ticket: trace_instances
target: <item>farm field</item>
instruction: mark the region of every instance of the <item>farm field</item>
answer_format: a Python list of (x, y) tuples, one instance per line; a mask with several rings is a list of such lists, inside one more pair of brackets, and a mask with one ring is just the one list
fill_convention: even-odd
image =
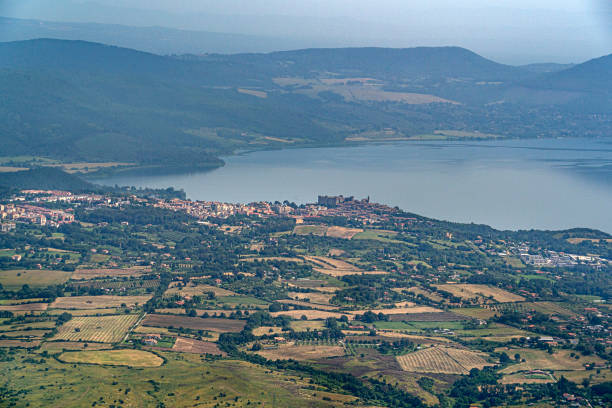
[(194, 281), (190, 281), (184, 286), (180, 286), (179, 282), (171, 282), (171, 283), (168, 289), (164, 294), (165, 296), (169, 296), (177, 294), (183, 296), (201, 296), (206, 294), (209, 292), (213, 292), (217, 296), (233, 296), (237, 294), (231, 291), (220, 288), (219, 287), (205, 284), (200, 284)]
[(52, 285), (57, 285), (65, 283), (70, 279), (72, 272), (59, 271), (53, 270), (27, 270), (20, 269), (16, 270), (4, 270), (0, 271), (0, 283), (6, 288), (12, 290), (19, 290), (25, 283), (31, 287), (36, 288), (46, 287)]
[(457, 308), (451, 309), (451, 312), (473, 318), (486, 320), (492, 318), (496, 313), (494, 310), (477, 307), (469, 307), (465, 308)]
[(295, 320), (290, 322), (290, 327), (295, 331), (307, 331), (308, 329), (313, 330), (318, 330), (324, 328), (324, 322), (321, 320)]
[[(428, 299), (429, 299), (435, 302), (440, 302), (444, 299), (442, 297), (428, 290), (417, 287), (412, 287), (407, 289), (408, 291), (409, 292), (414, 294), (415, 295), (421, 295)], [(400, 293), (404, 290), (407, 290), (403, 288), (396, 288), (398, 289), (393, 289)]]
[(313, 303), (305, 301), (295, 300), (284, 299), (282, 300), (278, 300), (277, 303), (279, 303), (297, 306), (302, 307), (311, 307), (315, 309), (317, 309), (331, 311), (337, 310), (338, 308), (337, 306), (333, 306)]
[(294, 292), (288, 292), (288, 296), (293, 299), (302, 300), (307, 300), (308, 302), (320, 305), (330, 305), (330, 301), (334, 294), (329, 293), (311, 292), (306, 293)]
[(326, 232), (328, 227), (324, 225), (296, 225), (293, 231), (293, 234), (298, 235), (313, 235), (324, 236)]
[(40, 352), (47, 351), (51, 353), (60, 352), (67, 350), (97, 350), (108, 349), (112, 347), (111, 345), (106, 343), (86, 342), (64, 341), (47, 341), (41, 345)]
[[(411, 306), (396, 307), (392, 308), (374, 309), (370, 310), (374, 313), (377, 314), (381, 313), (385, 315), (400, 315), (421, 314), (425, 313), (432, 314), (437, 313), (441, 313), (444, 311), (429, 306), (425, 306), (409, 305)], [(354, 310), (347, 313), (356, 314), (363, 314), (366, 310)]]
[(165, 360), (153, 353), (140, 350), (121, 349), (119, 350), (104, 350), (82, 351), (72, 351), (63, 353), (58, 356), (58, 360), (68, 363), (80, 363), (104, 365), (140, 367), (158, 367), (162, 365)]
[(435, 346), (397, 357), (397, 360), (404, 371), (440, 374), (467, 374), (473, 368), (481, 369), (490, 364), (479, 354), (472, 351), (447, 347)]
[(546, 314), (555, 314), (560, 316), (572, 318), (578, 315), (567, 308), (567, 306), (562, 303), (556, 302), (543, 301), (541, 302), (527, 302), (520, 305), (524, 306), (527, 309), (532, 309), (538, 312)]
[(33, 348), (37, 347), (41, 344), (41, 340), (34, 340), (28, 341), (16, 339), (0, 339), (0, 348)]
[(300, 320), (302, 316), (306, 316), (308, 320), (325, 319), (331, 317), (338, 319), (344, 315), (350, 317), (352, 313), (346, 312), (347, 313), (318, 310), (291, 310), (289, 311), (282, 311), (270, 313), (270, 315), (275, 317), (280, 316), (287, 316), (297, 320)]
[(297, 345), (291, 342), (286, 344), (281, 344), (273, 348), (266, 349), (266, 346), (261, 350), (256, 353), (270, 360), (281, 360), (294, 359), (298, 361), (315, 361), (320, 359), (346, 355), (343, 346), (317, 345)]
[(525, 300), (523, 297), (512, 293), (505, 290), (487, 285), (471, 284), (443, 284), (435, 286), (440, 290), (443, 290), (463, 299), (481, 298), (484, 301), (491, 297), (497, 302), (503, 303), (510, 302), (521, 302)]
[(70, 282), (70, 287), (81, 288), (110, 289), (134, 289), (141, 288), (143, 289), (154, 288), (159, 285), (160, 281), (156, 279), (134, 279), (126, 280), (120, 279), (122, 280), (99, 280), (77, 281)]
[(1, 332), (0, 335), (11, 338), (35, 339), (41, 339), (51, 331), (49, 330), (17, 330), (15, 331), (9, 331)]
[(355, 235), (352, 239), (359, 240), (372, 240), (384, 243), (403, 244), (409, 246), (413, 246), (414, 244), (396, 239), (394, 239), (398, 234), (397, 232), (393, 231), (370, 229), (366, 229), (366, 230), (362, 232)]
[(148, 314), (142, 322), (143, 326), (165, 327), (166, 328), (172, 327), (176, 328), (180, 327), (197, 330), (208, 330), (222, 333), (229, 332), (240, 332), (247, 322), (243, 320), (212, 318), (206, 318), (170, 315)]
[(50, 306), (50, 308), (61, 309), (88, 309), (111, 308), (121, 307), (124, 303), (127, 307), (131, 307), (135, 305), (142, 305), (148, 301), (152, 296), (148, 295), (144, 296), (122, 296), (103, 295), (99, 296), (88, 296), (58, 297)]
[(535, 370), (575, 371), (585, 371), (584, 364), (591, 363), (603, 364), (605, 362), (597, 356), (580, 356), (579, 360), (569, 355), (572, 352), (568, 350), (556, 350), (553, 354), (549, 354), (546, 350), (511, 348), (502, 348), (497, 350), (506, 352), (509, 356), (513, 356), (517, 353), (526, 361), (504, 368), (501, 372), (507, 374)]
[(504, 375), (500, 382), (500, 383), (505, 384), (543, 384), (556, 382), (556, 378), (551, 374), (546, 372), (542, 373), (528, 373), (519, 373)]
[(172, 350), (179, 352), (202, 354), (209, 354), (225, 356), (227, 354), (220, 350), (216, 343), (208, 342), (193, 339), (181, 337), (177, 337)]
[(423, 322), (452, 322), (469, 320), (464, 316), (453, 313), (440, 311), (440, 312), (409, 313), (401, 314), (393, 314), (389, 315), (389, 321)]
[(133, 266), (135, 267), (123, 268), (102, 268), (82, 269), (78, 269), (73, 273), (72, 278), (74, 280), (89, 279), (105, 277), (136, 277), (151, 273), (151, 268), (147, 267)]
[(33, 322), (19, 323), (4, 325), (0, 325), (0, 331), (22, 330), (33, 329), (52, 329), (56, 325), (54, 321), (35, 321)]
[(471, 329), (457, 330), (456, 334), (462, 337), (466, 340), (482, 338), (490, 341), (503, 342), (510, 341), (513, 339), (523, 337), (532, 337), (537, 335), (533, 333), (506, 325), (499, 323), (492, 323), (488, 327), (479, 329)]
[(313, 270), (334, 277), (340, 277), (350, 275), (359, 275), (363, 274), (368, 275), (382, 275), (388, 273), (384, 271), (365, 271), (354, 265), (344, 261), (332, 258), (324, 257), (307, 256), (305, 258), (315, 266)]
[(0, 311), (10, 311), (14, 312), (19, 311), (42, 311), (47, 310), (49, 303), (23, 303), (25, 304), (5, 305), (0, 305)]
[(73, 316), (88, 316), (109, 315), (113, 315), (125, 312), (125, 309), (121, 310), (116, 308), (106, 308), (102, 309), (50, 309), (46, 311), (47, 314), (52, 315), (59, 315), (66, 312), (70, 313)]
[(350, 228), (335, 226), (330, 226), (326, 231), (325, 235), (329, 237), (347, 239), (352, 239), (356, 235), (363, 232), (363, 229), (354, 228)]
[(111, 316), (74, 317), (59, 328), (57, 335), (53, 337), (53, 340), (84, 341), (100, 342), (105, 343), (115, 343), (120, 341), (124, 338), (128, 331), (139, 319), (139, 315), (114, 315)]

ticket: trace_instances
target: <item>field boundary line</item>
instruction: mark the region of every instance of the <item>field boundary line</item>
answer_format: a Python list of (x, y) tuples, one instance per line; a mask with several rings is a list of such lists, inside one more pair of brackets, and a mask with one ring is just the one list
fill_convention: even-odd
[(138, 326), (146, 316), (146, 314), (148, 313), (144, 312), (143, 313), (141, 316), (129, 329), (121, 342), (121, 343), (125, 342), (131, 333), (133, 332), (134, 328)]

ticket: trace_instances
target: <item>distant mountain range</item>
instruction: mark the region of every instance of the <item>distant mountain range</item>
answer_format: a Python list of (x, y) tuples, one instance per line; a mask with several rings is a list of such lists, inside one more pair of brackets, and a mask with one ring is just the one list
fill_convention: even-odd
[(574, 66), (518, 67), (499, 64), (459, 47), (395, 49), (374, 48), (314, 49), (258, 54), (161, 56), (135, 50), (82, 41), (41, 39), (0, 44), (0, 156), (31, 154), (69, 161), (116, 161), (148, 166), (216, 166), (222, 163), (216, 156), (240, 150), (262, 149), (292, 146), (339, 145), (368, 141), (439, 138), (607, 136), (611, 134), (612, 90), (612, 55)]
[(137, 27), (115, 24), (58, 22), (0, 17), (0, 42), (20, 41), (33, 39), (48, 38), (71, 40), (81, 40), (109, 44), (164, 55), (177, 54), (234, 53), (257, 52), (269, 52), (279, 50), (287, 50), (306, 47), (308, 43), (312, 45), (313, 40), (304, 40), (240, 34), (175, 29), (155, 26), (149, 27)]

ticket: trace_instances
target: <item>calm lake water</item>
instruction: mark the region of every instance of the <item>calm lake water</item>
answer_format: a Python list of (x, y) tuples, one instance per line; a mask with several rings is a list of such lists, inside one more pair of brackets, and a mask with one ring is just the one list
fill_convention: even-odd
[(435, 218), (463, 222), (483, 223), (502, 229), (561, 229), (575, 227), (590, 227), (612, 233), (612, 140), (561, 139), (557, 140), (517, 140), (485, 142), (414, 142), (341, 148), (292, 149), (249, 153), (225, 158), (227, 166), (212, 171), (186, 174), (117, 176), (95, 181), (102, 184), (164, 188), (171, 186), (185, 190), (190, 199), (235, 202), (287, 200), (299, 203), (315, 202), (318, 194), (334, 194), (354, 195), (359, 198), (369, 196), (374, 201), (400, 207), (405, 210)]

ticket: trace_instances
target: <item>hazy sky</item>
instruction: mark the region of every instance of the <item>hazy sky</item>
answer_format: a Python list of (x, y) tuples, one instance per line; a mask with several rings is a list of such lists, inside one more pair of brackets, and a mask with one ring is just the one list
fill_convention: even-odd
[(293, 38), (303, 40), (312, 39), (315, 45), (345, 46), (373, 45), (399, 47), (423, 45), (457, 45), (469, 48), (490, 58), (507, 63), (523, 63), (540, 61), (577, 62), (612, 52), (612, 1), (607, 0), (307, 0), (96, 0), (25, 0), (0, 0), (0, 15), (58, 21), (113, 23), (144, 26), (154, 25), (178, 28)]

